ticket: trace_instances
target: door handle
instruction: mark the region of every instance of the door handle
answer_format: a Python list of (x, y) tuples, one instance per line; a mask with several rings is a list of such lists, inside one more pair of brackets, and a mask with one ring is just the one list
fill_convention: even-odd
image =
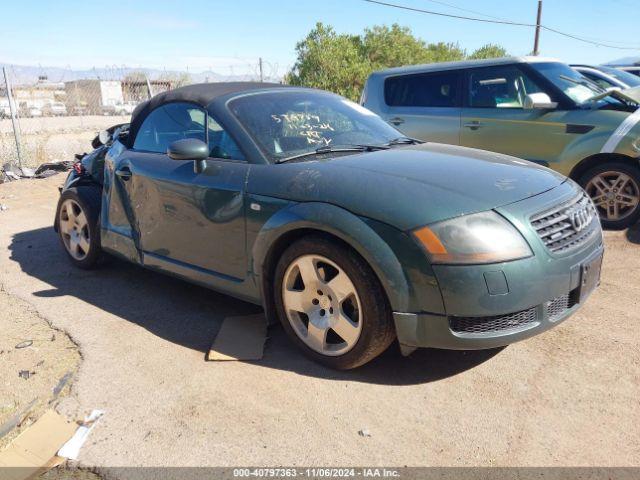
[(118, 177), (125, 181), (129, 180), (132, 176), (131, 170), (127, 167), (123, 167), (121, 168), (116, 170), (115, 173)]
[(484, 126), (483, 124), (477, 121), (474, 121), (466, 123), (463, 126), (472, 130), (476, 130)]
[(402, 124), (405, 122), (404, 119), (403, 119), (399, 117), (396, 117), (389, 119), (389, 123), (390, 123), (397, 126)]

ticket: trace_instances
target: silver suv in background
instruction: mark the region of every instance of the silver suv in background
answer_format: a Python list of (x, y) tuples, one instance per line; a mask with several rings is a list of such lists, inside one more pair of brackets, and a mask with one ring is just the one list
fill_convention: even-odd
[(395, 68), (372, 73), (364, 88), (361, 103), (407, 135), (421, 140), (476, 148), (515, 156), (549, 167), (577, 181), (589, 194), (597, 207), (603, 226), (610, 228), (626, 228), (640, 219), (640, 88), (604, 89), (562, 62), (538, 57), (519, 57), (486, 60), (440, 63)]

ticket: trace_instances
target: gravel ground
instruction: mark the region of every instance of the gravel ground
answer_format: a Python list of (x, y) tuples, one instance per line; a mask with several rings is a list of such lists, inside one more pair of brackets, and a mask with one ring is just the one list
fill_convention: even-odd
[[(23, 181), (0, 185), (0, 201), (9, 207), (0, 214), (0, 282), (8, 293), (29, 303), (55, 327), (66, 330), (79, 345), (83, 358), (72, 392), (59, 406), (59, 411), (74, 419), (97, 407), (106, 411), (81, 452), (80, 464), (90, 466), (375, 465), (404, 466), (640, 466), (640, 350), (638, 346), (640, 283), (640, 245), (638, 232), (607, 232), (602, 284), (580, 312), (556, 328), (534, 338), (502, 349), (470, 352), (422, 350), (404, 359), (394, 347), (369, 365), (352, 372), (332, 372), (305, 359), (289, 344), (281, 327), (271, 327), (263, 360), (255, 362), (208, 363), (203, 360), (224, 316), (256, 313), (256, 307), (168, 277), (114, 260), (96, 271), (79, 271), (68, 263), (51, 228), (60, 176), (42, 180)], [(365, 428), (371, 436), (357, 434)]]

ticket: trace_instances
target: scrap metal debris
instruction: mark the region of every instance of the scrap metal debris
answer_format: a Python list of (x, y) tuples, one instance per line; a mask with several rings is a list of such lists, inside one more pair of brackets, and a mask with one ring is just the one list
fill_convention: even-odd
[(359, 431), (358, 434), (363, 437), (371, 437), (371, 434), (368, 429), (363, 429)]
[(35, 173), (33, 169), (26, 167), (21, 167), (19, 170), (21, 178), (22, 177), (27, 178), (31, 178), (35, 176)]
[(55, 387), (53, 389), (53, 397), (52, 401), (56, 399), (61, 392), (72, 377), (73, 373), (69, 371), (62, 376)]
[(10, 163), (4, 164), (2, 169), (5, 177), (10, 181), (13, 180), (19, 180), (22, 173), (19, 167), (14, 164)]
[(23, 178), (45, 178), (54, 175), (58, 173), (67, 171), (71, 169), (73, 165), (73, 161), (64, 160), (62, 161), (46, 162), (37, 167), (35, 170), (28, 167), (20, 167), (12, 163), (5, 163), (0, 170), (0, 183), (16, 180)]
[(30, 378), (30, 376), (34, 375), (36, 372), (31, 371), (27, 370), (20, 370), (18, 374), (19, 377), (24, 379), (26, 380)]
[(73, 165), (73, 161), (58, 161), (54, 162), (49, 162), (41, 164), (34, 172), (36, 178), (45, 178), (54, 175), (58, 173), (67, 171), (71, 169)]
[(32, 345), (34, 341), (30, 340), (26, 340), (26, 341), (21, 342), (14, 347), (16, 349), (20, 349), (28, 347)]

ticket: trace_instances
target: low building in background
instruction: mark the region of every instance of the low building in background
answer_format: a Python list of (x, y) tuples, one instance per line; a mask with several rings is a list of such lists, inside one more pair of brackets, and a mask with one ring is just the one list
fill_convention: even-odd
[(115, 80), (84, 79), (65, 82), (64, 86), (67, 98), (66, 105), (68, 113), (72, 115), (78, 115), (91, 114), (96, 115), (108, 113), (118, 104), (123, 104), (123, 95), (122, 82)]

